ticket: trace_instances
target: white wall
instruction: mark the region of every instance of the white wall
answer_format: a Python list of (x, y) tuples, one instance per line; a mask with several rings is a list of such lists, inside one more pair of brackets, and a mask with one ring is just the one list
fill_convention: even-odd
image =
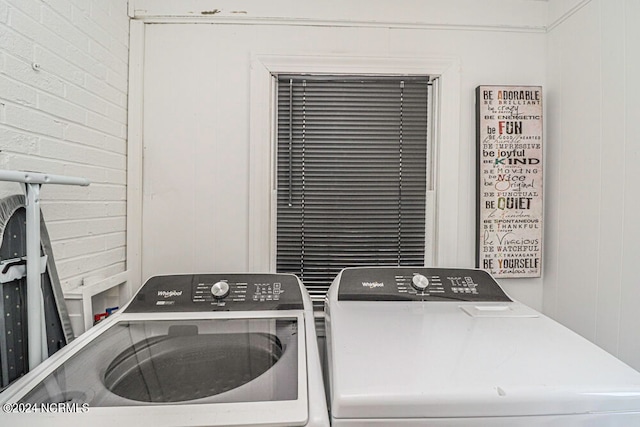
[(561, 23), (582, 7), (592, 0), (546, 0), (548, 9), (548, 14), (546, 27), (550, 30)]
[[(290, 1), (271, 2), (265, 10), (263, 2), (245, 2), (239, 11), (221, 1), (217, 13), (204, 15), (197, 11), (213, 12), (209, 3), (195, 1), (184, 3), (142, 0), (131, 2), (132, 16), (149, 23), (144, 29), (144, 114), (143, 133), (144, 155), (142, 243), (143, 278), (153, 274), (190, 271), (248, 269), (249, 236), (250, 118), (250, 69), (252, 56), (261, 54), (324, 55), (351, 57), (413, 58), (450, 57), (460, 62), (460, 112), (452, 126), (459, 127), (459, 143), (458, 176), (449, 172), (446, 164), (441, 165), (442, 177), (457, 184), (458, 211), (447, 213), (458, 218), (458, 236), (445, 243), (456, 254), (455, 263), (460, 266), (474, 266), (475, 218), (475, 156), (474, 87), (484, 84), (545, 85), (545, 33), (541, 26), (547, 18), (546, 2), (488, 0), (481, 9), (474, 1), (436, 2), (407, 2), (406, 8), (394, 7), (398, 3), (381, 0), (370, 2), (366, 14), (358, 16), (362, 2), (336, 2), (318, 12), (310, 7), (293, 6)], [(542, 279), (503, 280), (511, 295), (538, 309), (542, 304)]]
[[(75, 288), (87, 276), (108, 277), (125, 269), (126, 172), (126, 144), (129, 20), (127, 13), (127, 0), (0, 0), (0, 167), (4, 169), (37, 171), (55, 174), (86, 177), (92, 181), (90, 187), (43, 186), (42, 194), (42, 209), (49, 231), (63, 289)], [(23, 192), (18, 184), (0, 183), (0, 196)]]
[(546, 215), (546, 266), (544, 282), (544, 311), (640, 370), (640, 309), (640, 281), (637, 268), (640, 257), (640, 193), (637, 188), (640, 181), (640, 106), (637, 101), (640, 97), (640, 3), (634, 0), (592, 0), (584, 3), (572, 16), (550, 30), (548, 37), (547, 117), (552, 118), (548, 121)]

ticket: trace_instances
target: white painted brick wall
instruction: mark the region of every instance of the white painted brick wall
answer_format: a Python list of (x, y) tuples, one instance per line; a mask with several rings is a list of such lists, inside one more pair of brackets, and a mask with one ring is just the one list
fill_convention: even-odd
[[(127, 0), (0, 0), (0, 169), (31, 170), (55, 174), (86, 177), (93, 182), (88, 188), (46, 185), (42, 191), (42, 209), (50, 234), (63, 289), (71, 289), (81, 284), (83, 279), (89, 276), (108, 277), (125, 270), (126, 214), (126, 149), (128, 46), (129, 19), (127, 15)], [(0, 182), (0, 197), (23, 192), (18, 184)], [(40, 65), (38, 71), (33, 68), (34, 62)]]

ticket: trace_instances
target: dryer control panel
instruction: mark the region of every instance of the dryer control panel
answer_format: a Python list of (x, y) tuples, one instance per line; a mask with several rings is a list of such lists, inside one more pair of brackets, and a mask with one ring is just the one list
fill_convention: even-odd
[(303, 309), (303, 300), (299, 282), (296, 276), (289, 274), (239, 274), (203, 274), (158, 276), (150, 278), (137, 293), (132, 302), (124, 311), (129, 312), (179, 312), (224, 311), (279, 310)]
[(338, 300), (367, 301), (473, 301), (507, 302), (511, 301), (490, 274), (482, 270), (474, 269), (457, 269), (414, 267), (365, 267), (343, 269), (340, 279), (338, 291)]

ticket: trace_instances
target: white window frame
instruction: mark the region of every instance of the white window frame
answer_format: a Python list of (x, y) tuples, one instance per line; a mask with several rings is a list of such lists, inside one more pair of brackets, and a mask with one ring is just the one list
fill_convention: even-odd
[[(425, 264), (440, 266), (455, 265), (457, 260), (458, 217), (460, 64), (457, 58), (356, 57), (338, 56), (280, 55), (254, 55), (251, 64), (250, 116), (249, 243), (248, 266), (250, 271), (276, 271), (276, 219), (277, 201), (275, 173), (275, 91), (273, 75), (310, 73), (314, 74), (427, 75), (434, 79), (433, 102), (434, 111), (433, 124), (430, 134), (433, 159), (432, 187), (427, 195), (427, 206), (435, 206), (435, 212), (427, 210), (427, 228), (434, 241), (425, 242)], [(447, 165), (443, 169), (438, 165)]]

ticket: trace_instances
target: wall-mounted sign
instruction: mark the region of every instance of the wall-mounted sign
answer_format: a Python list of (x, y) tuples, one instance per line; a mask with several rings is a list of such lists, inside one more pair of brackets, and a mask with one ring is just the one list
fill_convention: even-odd
[(542, 88), (538, 86), (479, 86), (476, 90), (477, 185), (476, 227), (476, 266), (491, 273), (496, 277), (509, 278), (540, 277), (542, 265), (543, 209), (543, 163)]

